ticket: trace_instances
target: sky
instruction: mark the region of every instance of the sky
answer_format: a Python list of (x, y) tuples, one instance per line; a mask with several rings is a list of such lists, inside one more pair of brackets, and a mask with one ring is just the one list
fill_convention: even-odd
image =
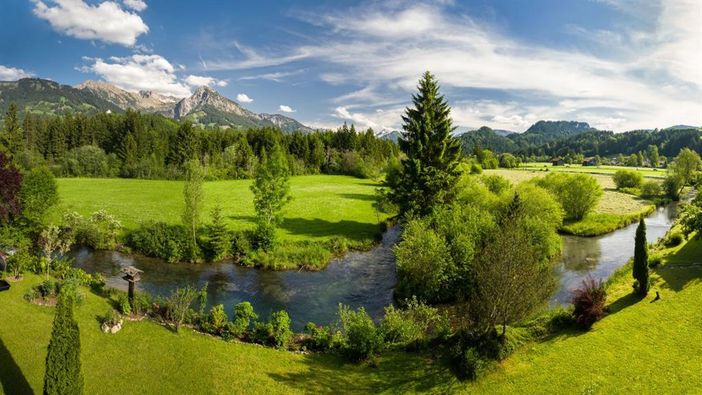
[(401, 115), (410, 102), (420, 76), (426, 69), (435, 74), (451, 107), (454, 124), (465, 127), (487, 126), (521, 132), (540, 119), (585, 121), (597, 128), (619, 132), (636, 129), (662, 128), (678, 124), (702, 126), (702, 0), (439, 0), (429, 1), (263, 0), (211, 0), (191, 1), (159, 0), (1, 0), (0, 11), (0, 81), (37, 76), (73, 86), (87, 80), (104, 80), (131, 91), (148, 90), (180, 97), (188, 96), (197, 86), (208, 85), (253, 111), (286, 114), (310, 126), (332, 128), (346, 122), (377, 130), (401, 128)]

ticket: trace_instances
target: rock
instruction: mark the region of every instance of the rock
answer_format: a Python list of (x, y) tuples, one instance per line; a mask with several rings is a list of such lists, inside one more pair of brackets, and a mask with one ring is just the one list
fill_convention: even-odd
[(101, 329), (104, 333), (108, 333), (115, 334), (121, 330), (123, 325), (123, 320), (120, 320), (119, 322), (113, 325), (110, 325), (110, 324), (106, 322), (101, 325)]

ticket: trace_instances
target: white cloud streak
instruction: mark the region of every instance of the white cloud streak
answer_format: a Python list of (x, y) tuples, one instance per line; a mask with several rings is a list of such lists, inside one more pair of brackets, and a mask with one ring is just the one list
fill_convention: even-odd
[(220, 80), (213, 77), (206, 76), (188, 75), (184, 80), (187, 84), (195, 87), (204, 86), (211, 86), (226, 87), (229, 83), (225, 80)]
[[(135, 45), (138, 37), (148, 32), (149, 28), (137, 14), (123, 9), (121, 5), (114, 1), (106, 1), (93, 5), (80, 0), (32, 0), (34, 4), (33, 12), (36, 16), (49, 22), (53, 29), (59, 33), (80, 39), (101, 41), (130, 47)], [(138, 3), (146, 4), (140, 1), (128, 0), (124, 4), (131, 3), (139, 7)]]
[(287, 105), (280, 105), (278, 110), (281, 112), (286, 113), (293, 113), (297, 111)]

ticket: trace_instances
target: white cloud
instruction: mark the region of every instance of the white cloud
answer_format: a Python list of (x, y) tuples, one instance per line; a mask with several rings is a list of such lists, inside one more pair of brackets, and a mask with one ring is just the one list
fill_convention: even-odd
[(48, 21), (55, 30), (66, 35), (81, 39), (96, 40), (127, 46), (134, 46), (138, 37), (148, 32), (149, 28), (137, 14), (124, 10), (119, 3), (112, 1), (105, 1), (95, 5), (89, 4), (81, 0), (32, 0), (34, 4), (33, 12), (38, 17)]
[(189, 75), (183, 80), (188, 84), (195, 87), (204, 86), (212, 86), (225, 87), (229, 84), (226, 80), (220, 80), (212, 77), (204, 76)]
[(127, 7), (132, 9), (138, 12), (142, 12), (143, 11), (147, 8), (147, 4), (142, 0), (123, 0), (123, 4)]
[(241, 77), (239, 80), (257, 80), (259, 79), (272, 81), (277, 82), (281, 82), (285, 78), (294, 75), (300, 74), (304, 70), (296, 70), (298, 71), (284, 72), (276, 72), (259, 74)]
[(293, 113), (297, 111), (293, 109), (289, 106), (285, 105), (280, 105), (278, 110), (281, 112), (286, 113)]
[(14, 81), (23, 78), (27, 78), (32, 76), (32, 74), (22, 69), (4, 66), (0, 64), (0, 81)]
[(127, 57), (111, 57), (107, 61), (100, 58), (83, 58), (92, 63), (81, 68), (81, 71), (95, 73), (107, 81), (123, 89), (131, 91), (148, 90), (167, 95), (182, 97), (190, 95), (191, 91), (187, 84), (179, 81), (172, 64), (159, 55), (148, 55), (137, 54)]
[[(400, 1), (373, 4), (325, 15), (306, 16), (305, 20), (329, 33), (317, 44), (297, 46), (281, 53), (267, 54), (236, 44), (243, 57), (238, 59), (211, 60), (206, 63), (221, 69), (253, 69), (287, 64), (305, 60), (319, 61), (334, 72), (321, 73), (320, 79), (331, 84), (355, 86), (352, 91), (335, 99), (335, 117), (360, 120), (383, 127), (399, 127), (401, 119), (380, 118), (375, 109), (388, 105), (387, 110), (397, 110), (399, 102), (407, 104), (421, 74), (428, 69), (438, 77), (453, 106), (457, 124), (480, 125), (479, 121), (510, 130), (522, 130), (529, 121), (543, 119), (578, 119), (620, 131), (628, 129), (662, 127), (680, 123), (702, 124), (702, 27), (698, 20), (702, 9), (702, 2), (695, 0), (669, 0), (654, 8), (646, 8), (658, 12), (642, 16), (650, 19), (651, 32), (623, 31), (619, 35), (604, 31), (596, 32), (598, 42), (622, 40), (628, 49), (613, 53), (602, 51), (596, 54), (574, 49), (564, 49), (523, 42), (442, 5), (421, 5)], [(457, 104), (464, 97), (474, 97), (477, 89), (499, 91), (502, 99), (491, 102), (483, 100)], [(605, 0), (620, 7), (634, 5), (645, 0)], [(569, 106), (558, 106), (565, 101)]]
[(243, 93), (239, 93), (237, 96), (237, 101), (241, 103), (250, 103), (254, 101), (254, 100), (247, 95)]

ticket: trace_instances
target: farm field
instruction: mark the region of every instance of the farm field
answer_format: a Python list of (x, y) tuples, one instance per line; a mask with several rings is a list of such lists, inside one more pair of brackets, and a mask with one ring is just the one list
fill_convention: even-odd
[[(350, 393), (403, 392), (429, 391), (439, 393), (531, 393), (535, 387), (550, 393), (684, 393), (702, 385), (699, 369), (702, 364), (702, 330), (702, 313), (697, 307), (702, 296), (702, 268), (688, 265), (698, 262), (702, 241), (695, 239), (664, 252), (663, 264), (652, 271), (652, 291), (644, 301), (631, 296), (630, 266), (614, 276), (609, 290), (610, 315), (595, 324), (591, 331), (560, 334), (545, 341), (527, 344), (502, 363), (496, 370), (475, 383), (458, 382), (446, 366), (425, 356), (405, 353), (389, 353), (379, 358), (377, 367), (350, 364), (333, 355), (297, 354), (247, 344), (229, 343), (185, 329), (178, 334), (150, 321), (130, 322), (116, 336), (100, 333), (97, 317), (107, 311), (110, 305), (108, 301), (85, 290), (86, 299), (75, 311), (81, 331), (81, 350), (86, 393), (128, 393), (138, 387), (142, 393), (176, 393), (185, 388), (199, 388), (208, 393), (337, 393), (341, 390)], [(33, 285), (42, 281), (40, 276), (27, 275), (23, 281), (14, 284), (11, 290), (0, 294), (0, 374), (1, 392), (12, 394), (31, 390), (41, 392), (46, 349), (49, 340), (54, 308), (29, 304), (21, 297)], [(660, 292), (661, 300), (651, 303), (656, 291)]]
[(643, 177), (664, 179), (667, 174), (667, 169), (656, 169), (641, 167), (611, 166), (612, 165), (590, 166), (584, 166), (575, 164), (571, 165), (557, 166), (553, 166), (552, 163), (544, 162), (532, 162), (530, 163), (524, 163), (520, 165), (519, 170), (532, 171), (544, 171), (545, 167), (548, 171), (561, 172), (586, 173), (593, 174), (613, 174), (618, 170), (633, 170), (639, 172)]
[[(325, 240), (335, 237), (343, 237), (355, 241), (373, 240), (378, 234), (378, 223), (386, 218), (387, 214), (377, 213), (373, 206), (376, 185), (373, 181), (344, 176), (315, 175), (291, 177), (291, 192), (293, 199), (284, 210), (284, 222), (278, 231), (282, 240)], [(117, 217), (127, 229), (134, 229), (144, 221), (162, 221), (174, 224), (180, 222), (183, 206), (182, 181), (121, 179), (65, 178), (57, 180), (61, 202), (53, 209), (52, 218), (56, 222), (67, 209), (85, 216), (102, 209)], [(205, 207), (203, 211), (203, 223), (209, 222), (210, 210), (218, 203), (232, 230), (254, 228), (253, 194), (250, 189), (251, 180), (209, 181), (204, 184), (205, 198)]]

